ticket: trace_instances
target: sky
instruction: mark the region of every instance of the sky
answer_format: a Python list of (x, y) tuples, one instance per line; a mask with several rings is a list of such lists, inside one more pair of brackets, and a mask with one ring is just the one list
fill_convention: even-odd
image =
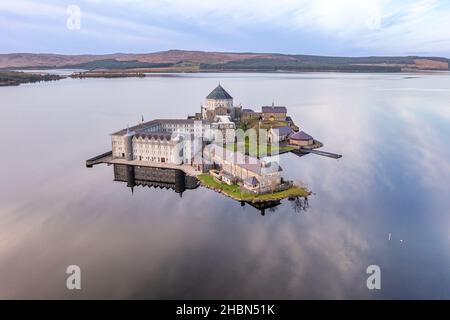
[(347, 56), (388, 55), (413, 55), (450, 57), (450, 0), (244, 0), (33, 0), (0, 0), (0, 53), (32, 52), (37, 53), (92, 54), (124, 52), (129, 53), (142, 53), (175, 49), (235, 52), (268, 52)]

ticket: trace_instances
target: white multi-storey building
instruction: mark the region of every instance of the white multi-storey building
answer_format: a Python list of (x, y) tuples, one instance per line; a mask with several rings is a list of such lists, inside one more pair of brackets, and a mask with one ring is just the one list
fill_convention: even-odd
[(234, 114), (233, 99), (219, 84), (208, 96), (202, 108), (203, 119), (159, 119), (141, 123), (137, 125), (112, 134), (112, 158), (122, 158), (128, 160), (134, 160), (178, 164), (194, 164), (194, 158), (201, 154), (205, 142), (217, 141), (229, 143), (233, 143), (235, 138), (235, 124), (229, 117)]
[(192, 164), (197, 153), (201, 152), (204, 141), (211, 140), (210, 123), (206, 121), (189, 119), (159, 119), (146, 122), (130, 128), (119, 131), (111, 135), (112, 143), (112, 154), (113, 158), (122, 158), (128, 160), (134, 160), (178, 164)]

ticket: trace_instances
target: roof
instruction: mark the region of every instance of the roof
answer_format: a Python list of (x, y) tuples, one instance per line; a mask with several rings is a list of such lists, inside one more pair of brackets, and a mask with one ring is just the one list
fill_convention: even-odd
[(172, 139), (172, 135), (171, 133), (153, 132), (155, 133), (137, 132), (134, 136), (134, 137), (139, 138), (139, 137), (143, 138), (147, 138), (151, 139), (152, 138), (161, 140), (166, 139), (166, 140), (170, 140)]
[(197, 120), (197, 122), (201, 122), (203, 124), (209, 124), (209, 122), (205, 120), (191, 119), (157, 119), (138, 124), (127, 129), (123, 129), (112, 134), (113, 135), (122, 135), (126, 134), (128, 130), (131, 132), (133, 131), (136, 132), (147, 129), (153, 126), (165, 124), (194, 124)]
[(261, 160), (251, 156), (245, 155), (238, 151), (234, 152), (215, 144), (210, 144), (205, 147), (213, 156), (225, 159), (229, 162), (233, 163), (245, 169), (255, 173), (259, 175), (263, 175), (276, 172), (282, 171), (282, 169), (276, 161), (266, 161), (264, 166)]
[(272, 173), (279, 172), (283, 171), (283, 170), (279, 164), (277, 162), (273, 161), (271, 162), (270, 162), (265, 166), (261, 167), (260, 174), (263, 175), (269, 174)]
[(287, 108), (284, 106), (263, 106), (261, 109), (263, 113), (287, 113)]
[(216, 122), (223, 123), (235, 123), (231, 121), (230, 116), (216, 116), (217, 120)]
[(259, 183), (258, 179), (257, 178), (253, 176), (253, 177), (245, 179), (245, 181), (244, 182), (250, 185), (258, 185)]
[(241, 112), (246, 113), (254, 113), (254, 110), (246, 108), (241, 110), (243, 111)]
[(233, 99), (233, 98), (220, 84), (205, 98), (207, 99), (218, 100), (222, 100)]
[(234, 180), (235, 178), (233, 175), (225, 172), (221, 175), (224, 177), (230, 180)]
[(303, 131), (301, 131), (294, 134), (289, 137), (290, 139), (303, 141), (307, 140), (311, 140), (314, 138)]
[(193, 124), (196, 122), (200, 122), (203, 124), (209, 124), (209, 121), (203, 120), (194, 119), (190, 118), (192, 119), (159, 119), (153, 120), (161, 124)]
[[(282, 136), (291, 134), (293, 131), (291, 127), (289, 126), (282, 126), (280, 127), (272, 128), (272, 130), (277, 130), (278, 130), (278, 134), (278, 135), (282, 135)], [(274, 131), (276, 132), (277, 132), (277, 131)]]
[(123, 135), (127, 133), (129, 131), (133, 131), (140, 130), (145, 128), (150, 127), (157, 124), (156, 120), (152, 120), (144, 123), (141, 123), (137, 125), (124, 129), (118, 131), (110, 135)]

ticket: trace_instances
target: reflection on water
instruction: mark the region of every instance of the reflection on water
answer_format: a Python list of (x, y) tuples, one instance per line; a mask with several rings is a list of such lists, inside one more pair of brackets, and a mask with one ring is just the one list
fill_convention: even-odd
[(183, 192), (187, 189), (194, 189), (198, 187), (198, 181), (193, 177), (186, 175), (183, 171), (179, 170), (158, 168), (127, 165), (114, 164), (114, 180), (119, 181), (126, 182), (128, 187), (133, 191), (135, 186), (160, 187), (158, 188), (172, 189), (182, 197)]
[[(406, 80), (404, 74), (325, 74), (277, 75), (208, 74), (136, 79), (67, 79), (56, 82), (0, 88), (0, 143), (4, 151), (0, 169), (0, 298), (390, 298), (450, 298), (450, 204), (450, 151), (448, 139), (450, 132), (450, 76), (428, 74)], [(287, 106), (294, 121), (325, 144), (325, 149), (345, 155), (338, 160), (312, 155), (300, 157), (288, 153), (280, 158), (285, 177), (307, 185), (314, 193), (306, 203), (284, 200), (274, 208), (266, 208), (264, 218), (259, 209), (233, 200), (206, 188), (191, 189), (194, 185), (185, 180), (185, 187), (135, 172), (133, 195), (126, 186), (129, 180), (124, 170), (106, 166), (85, 169), (85, 160), (110, 147), (109, 133), (145, 118), (179, 118), (197, 112), (205, 94), (220, 81), (234, 97), (236, 102), (255, 109), (273, 101)], [(66, 290), (66, 266), (78, 264), (82, 271), (82, 291), (76, 292)], [(370, 291), (366, 288), (367, 265), (379, 264), (382, 274), (382, 290)]]
[[(129, 165), (113, 164), (114, 172), (114, 181), (126, 182), (126, 186), (130, 188), (132, 193), (134, 193), (134, 186), (161, 188), (162, 189), (170, 189), (176, 192), (182, 197), (183, 193), (186, 189), (198, 189), (199, 183), (197, 179), (186, 174), (181, 170), (151, 167), (146, 167)], [(276, 206), (281, 205), (281, 201), (249, 202), (241, 201), (241, 206), (245, 206), (247, 204), (259, 210), (264, 217), (267, 208), (271, 212), (276, 212)], [(299, 212), (307, 209), (307, 198), (303, 199), (296, 198), (291, 200), (295, 211)]]

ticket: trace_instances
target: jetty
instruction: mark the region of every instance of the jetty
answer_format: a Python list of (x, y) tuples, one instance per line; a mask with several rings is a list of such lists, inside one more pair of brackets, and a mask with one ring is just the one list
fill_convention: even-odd
[(106, 164), (110, 165), (115, 164), (127, 165), (143, 167), (157, 168), (168, 169), (181, 170), (186, 174), (195, 177), (203, 173), (197, 170), (191, 165), (177, 164), (157, 162), (145, 161), (134, 159), (136, 160), (128, 160), (120, 158), (113, 158), (111, 150), (102, 154), (86, 160), (86, 167), (91, 168), (95, 165), (100, 164)]
[(303, 148), (301, 147), (302, 148), (295, 149), (291, 151), (293, 153), (299, 155), (314, 154), (331, 158), (336, 159), (342, 158), (342, 155), (334, 153), (323, 151), (320, 150)]

